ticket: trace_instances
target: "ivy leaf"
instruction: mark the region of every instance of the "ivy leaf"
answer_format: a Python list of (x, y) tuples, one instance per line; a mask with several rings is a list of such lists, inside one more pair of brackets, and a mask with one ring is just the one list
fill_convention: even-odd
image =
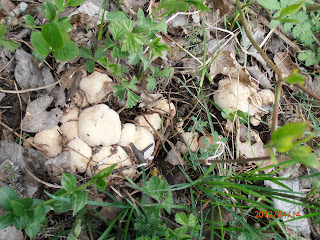
[(12, 211), (12, 206), (10, 204), (11, 201), (17, 199), (19, 199), (18, 195), (15, 191), (15, 190), (7, 186), (5, 186), (0, 188), (0, 206), (7, 211)]
[(150, 77), (148, 78), (147, 79), (147, 86), (146, 86), (148, 91), (150, 91), (150, 92), (154, 90), (157, 84), (156, 79), (154, 77)]
[(133, 107), (139, 102), (140, 98), (138, 95), (133, 92), (129, 90), (127, 92), (127, 97), (126, 106), (127, 108), (131, 108)]
[(54, 57), (59, 60), (64, 61), (72, 60), (78, 56), (79, 50), (75, 42), (69, 41), (62, 47), (64, 48), (58, 49), (54, 49), (52, 52)]

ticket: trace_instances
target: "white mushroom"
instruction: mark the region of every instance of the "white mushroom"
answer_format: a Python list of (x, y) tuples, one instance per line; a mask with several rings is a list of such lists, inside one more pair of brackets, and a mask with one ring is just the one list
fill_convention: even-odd
[(34, 144), (35, 144), (39, 146), (44, 150), (46, 151), (46, 155), (50, 157), (55, 157), (59, 155), (62, 151), (62, 141), (63, 139), (59, 132), (59, 127), (57, 126), (52, 128), (51, 128), (40, 132), (35, 135), (33, 140)]
[(107, 95), (111, 90), (112, 92), (112, 88), (110, 83), (112, 83), (112, 79), (108, 77), (108, 75), (101, 73), (97, 71), (93, 73), (86, 77), (81, 80), (79, 85), (80, 89), (84, 92), (89, 103), (92, 104), (99, 103), (103, 98), (107, 96)]
[(274, 94), (271, 90), (267, 89), (263, 89), (257, 93), (260, 95), (260, 96), (262, 100), (262, 105), (268, 105), (272, 103), (274, 103), (275, 99), (275, 95)]
[(105, 146), (109, 146), (118, 143), (120, 139), (121, 131), (121, 124), (119, 116), (114, 110), (110, 109), (107, 105), (101, 104), (85, 109), (80, 115), (79, 118), (79, 135), (81, 139), (91, 146), (98, 146), (100, 145)]
[(74, 139), (79, 136), (79, 132), (78, 121), (68, 121), (70, 122), (66, 122), (61, 125), (60, 128), (61, 131), (68, 142)]
[(83, 141), (79, 138), (78, 138), (69, 142), (67, 145), (69, 149), (70, 155), (70, 163), (69, 167), (72, 172), (79, 172), (81, 173), (85, 171), (92, 155), (92, 150), (88, 145), (88, 144)]
[(78, 120), (79, 108), (78, 108), (75, 106), (71, 108), (68, 112), (64, 112), (61, 117), (60, 119), (60, 123), (64, 123), (70, 121), (76, 121)]
[(183, 137), (185, 141), (189, 146), (191, 151), (196, 152), (198, 150), (199, 144), (198, 140), (199, 134), (196, 132), (185, 132), (184, 134), (183, 132)]
[(214, 97), (214, 101), (219, 107), (223, 109), (230, 108), (235, 111), (240, 110), (247, 113), (249, 112), (250, 115), (253, 115), (259, 111), (259, 107), (263, 104), (260, 96), (254, 88), (247, 85), (234, 79), (230, 80), (231, 79), (224, 79), (219, 81), (219, 89), (215, 92)]
[[(153, 127), (156, 131), (159, 130), (161, 127), (161, 118), (159, 114), (158, 113), (154, 113), (152, 114), (148, 114), (136, 116), (134, 120), (136, 124), (136, 126), (144, 127), (145, 128), (152, 133), (154, 133)], [(147, 122), (146, 120), (147, 118)], [(150, 122), (150, 126), (149, 124)]]
[(256, 114), (252, 117), (250, 117), (250, 123), (254, 126), (258, 126), (260, 124), (261, 120), (261, 116), (258, 114)]
[(167, 114), (172, 117), (175, 115), (175, 111), (176, 111), (174, 104), (170, 102), (170, 105), (169, 102), (167, 99), (163, 99), (159, 101), (155, 104), (154, 108), (155, 110), (159, 110), (159, 113), (163, 114)]
[(144, 152), (144, 159), (148, 159), (152, 155), (155, 145), (154, 139), (152, 134), (146, 129), (142, 127), (137, 127), (133, 124), (129, 123), (123, 124), (123, 128), (121, 133), (121, 137), (119, 143), (120, 146), (124, 146), (128, 147), (130, 143), (133, 143), (137, 149), (141, 151), (143, 150), (150, 145), (152, 145), (148, 150)]

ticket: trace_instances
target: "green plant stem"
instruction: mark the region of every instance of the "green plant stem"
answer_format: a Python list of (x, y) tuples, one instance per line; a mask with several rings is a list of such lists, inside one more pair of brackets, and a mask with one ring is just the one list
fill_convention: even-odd
[(108, 0), (105, 0), (105, 5), (103, 11), (101, 20), (100, 25), (98, 36), (98, 41), (100, 41), (102, 36), (103, 30), (103, 26), (105, 14), (106, 8), (107, 8)]

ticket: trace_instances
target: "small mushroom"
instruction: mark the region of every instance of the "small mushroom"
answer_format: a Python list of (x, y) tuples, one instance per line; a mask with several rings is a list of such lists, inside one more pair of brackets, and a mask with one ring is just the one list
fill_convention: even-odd
[(71, 171), (75, 173), (78, 172), (82, 173), (86, 171), (87, 167), (88, 164), (92, 155), (92, 151), (91, 147), (87, 146), (89, 145), (83, 141), (79, 138), (76, 138), (68, 143), (67, 146), (69, 148), (70, 156), (70, 163), (69, 167)]
[(33, 140), (34, 144), (39, 145), (42, 149), (46, 151), (46, 155), (49, 157), (55, 157), (59, 155), (62, 151), (62, 141), (63, 139), (61, 135), (60, 136), (59, 127), (57, 126), (52, 128), (44, 130), (40, 132), (35, 135)]
[(79, 136), (79, 132), (78, 121), (70, 121), (63, 123), (60, 127), (60, 129), (67, 141), (68, 142), (74, 139)]
[(155, 104), (154, 109), (159, 110), (159, 113), (164, 114), (166, 114), (172, 117), (175, 115), (176, 109), (173, 103), (170, 102), (170, 105), (169, 102), (167, 99), (163, 99), (159, 101)]
[(109, 146), (118, 143), (120, 139), (121, 131), (121, 124), (119, 116), (114, 110), (110, 109), (107, 105), (103, 104), (99, 104), (92, 107), (86, 109), (80, 114), (79, 119), (79, 137), (84, 141), (90, 146), (98, 146), (100, 145), (105, 146)]
[(108, 75), (95, 71), (95, 72), (86, 77), (81, 80), (79, 86), (81, 90), (85, 93), (87, 99), (90, 104), (94, 104), (98, 103), (112, 91), (112, 80)]
[[(154, 113), (152, 114), (148, 114), (136, 116), (134, 120), (136, 124), (136, 126), (144, 127), (145, 128), (152, 133), (154, 133), (153, 127), (156, 131), (159, 130), (161, 127), (161, 118), (159, 114), (158, 113)], [(150, 122), (150, 126), (149, 124)]]
[(75, 106), (73, 107), (68, 111), (70, 112), (64, 112), (61, 117), (60, 119), (60, 123), (64, 123), (70, 121), (76, 121), (78, 120), (79, 108)]
[(154, 138), (152, 134), (146, 129), (142, 127), (137, 127), (133, 124), (131, 123), (127, 123), (123, 125), (123, 128), (121, 132), (121, 137), (118, 145), (128, 147), (130, 143), (133, 143), (137, 149), (141, 151), (145, 149), (147, 147), (151, 145), (149, 149), (144, 152), (144, 159), (148, 159), (152, 155), (155, 145)]
[(256, 114), (252, 117), (250, 117), (250, 123), (254, 126), (258, 126), (260, 124), (261, 120), (261, 116), (258, 114)]

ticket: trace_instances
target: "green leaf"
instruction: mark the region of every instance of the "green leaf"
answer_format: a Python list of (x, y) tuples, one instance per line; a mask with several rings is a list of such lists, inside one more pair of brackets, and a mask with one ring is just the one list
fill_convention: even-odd
[(24, 17), (24, 21), (27, 25), (34, 26), (35, 26), (34, 22), (34, 18), (30, 15), (25, 15)]
[(0, 230), (4, 229), (13, 224), (14, 220), (14, 216), (13, 212), (10, 212), (0, 218)]
[(7, 28), (5, 24), (0, 24), (0, 37), (6, 36), (5, 35), (7, 32)]
[(153, 40), (149, 45), (151, 52), (152, 55), (157, 56), (162, 56), (162, 51), (170, 50), (170, 48), (164, 43), (162, 43), (160, 42), (161, 38), (157, 38)]
[(47, 55), (43, 55), (39, 53), (35, 48), (32, 52), (32, 54), (35, 58), (41, 62), (42, 62), (46, 59)]
[(153, 77), (148, 77), (147, 80), (147, 86), (146, 86), (148, 91), (153, 91), (155, 88), (157, 84), (156, 79)]
[(64, 61), (72, 60), (78, 56), (79, 50), (75, 42), (69, 41), (62, 47), (64, 48), (58, 49), (54, 49), (52, 52), (54, 57), (59, 60)]
[(87, 0), (70, 0), (72, 1), (68, 2), (68, 6), (74, 7), (79, 6)]
[[(134, 75), (130, 82), (127, 86), (127, 88), (134, 90), (137, 90), (137, 88), (136, 84), (138, 81), (137, 77), (135, 76)], [(126, 82), (123, 82), (124, 85)]]
[(106, 56), (106, 48), (104, 47), (100, 47), (95, 50), (94, 58), (98, 60), (101, 59), (101, 58)]
[(279, 19), (280, 22), (285, 23), (293, 23), (297, 24), (300, 22), (298, 20), (294, 19)]
[(268, 9), (273, 10), (277, 10), (281, 9), (281, 7), (278, 0), (258, 0), (258, 3), (262, 5)]
[(188, 218), (187, 215), (183, 212), (179, 213), (177, 213), (175, 217), (175, 221), (180, 224), (184, 226), (187, 226), (192, 228), (196, 227), (197, 223), (197, 220), (195, 216), (196, 215), (190, 214)]
[(0, 37), (0, 46), (2, 46), (2, 45), (6, 48), (11, 52), (15, 51), (16, 49), (20, 47), (20, 44), (12, 40), (1, 39)]
[(90, 59), (94, 59), (92, 54), (90, 50), (82, 46), (81, 45), (79, 52), (79, 57), (81, 57)]
[(34, 222), (31, 224), (27, 226), (29, 227), (25, 228), (25, 232), (26, 232), (30, 239), (33, 239), (37, 234), (40, 230), (40, 223), (36, 222)]
[(303, 74), (298, 74), (299, 69), (295, 69), (297, 70), (294, 70), (292, 74), (286, 78), (282, 80), (291, 84), (293, 84), (298, 83), (303, 84), (306, 77), (307, 76), (301, 75)]
[(277, 20), (292, 14), (298, 12), (300, 10), (304, 3), (299, 3), (301, 4), (293, 4), (289, 6), (284, 8), (285, 9), (282, 9), (279, 16), (275, 18)]
[(160, 201), (163, 197), (165, 193), (165, 189), (167, 188), (167, 182), (156, 176), (152, 176), (143, 188), (143, 192), (156, 200)]
[(67, 6), (67, 1), (65, 0), (54, 0), (54, 2), (59, 11), (63, 12), (66, 8)]
[(158, 68), (159, 71), (153, 73), (153, 76), (157, 77), (170, 78), (173, 74), (174, 69), (171, 67), (168, 67), (164, 68), (161, 72)]
[(86, 192), (81, 191), (77, 191), (73, 193), (71, 200), (71, 204), (73, 211), (73, 216), (75, 216), (86, 204), (86, 202), (88, 198), (88, 193)]
[(41, 33), (42, 32), (37, 32), (33, 31), (31, 35), (31, 40), (32, 44), (37, 52), (42, 55), (45, 56), (47, 56), (50, 52), (50, 47), (46, 41), (44, 39)]
[(5, 187), (0, 187), (0, 206), (7, 211), (12, 211), (12, 206), (10, 204), (11, 201), (14, 200), (19, 199), (18, 195), (17, 194), (14, 189), (10, 188), (11, 187), (3, 186)]
[(121, 19), (119, 19), (114, 21), (109, 25), (109, 29), (115, 41), (121, 40), (124, 36), (126, 34), (132, 32), (134, 24), (134, 22), (130, 20), (126, 19), (127, 20)]
[(227, 109), (223, 109), (223, 112), (222, 110), (221, 114), (224, 119), (228, 119), (232, 121), (232, 123), (235, 119), (235, 118), (239, 119), (240, 124), (248, 123), (247, 122), (247, 114), (243, 112), (240, 110), (234, 111), (234, 110), (230, 108), (225, 108)]
[(114, 44), (109, 35), (107, 34), (106, 33), (106, 38), (104, 42), (104, 47), (107, 49), (111, 49), (114, 45)]
[(53, 49), (60, 49), (62, 48), (64, 44), (63, 37), (59, 28), (57, 22), (52, 22), (43, 26), (41, 32), (44, 39)]
[(69, 23), (71, 22), (63, 21), (59, 21), (60, 19), (58, 21), (58, 26), (62, 33), (63, 31), (67, 33), (73, 30), (73, 26)]
[(50, 21), (51, 21), (55, 18), (56, 14), (56, 9), (54, 4), (50, 1), (46, 1), (45, 3), (42, 3), (41, 8), (43, 14), (45, 18), (46, 18)]
[(138, 52), (141, 50), (145, 37), (142, 35), (138, 33), (127, 33), (122, 41), (123, 43), (120, 51), (132, 53)]
[(309, 167), (317, 169), (319, 166), (319, 160), (316, 156), (316, 155), (311, 153), (312, 149), (309, 148), (304, 146), (297, 146), (297, 147), (289, 151), (288, 154), (291, 159), (301, 163), (306, 166)]
[(304, 61), (305, 61), (306, 66), (309, 66), (314, 65), (318, 63), (318, 60), (314, 52), (313, 52), (309, 50), (304, 51), (306, 52), (299, 53), (298, 58), (299, 60)]
[(71, 193), (76, 187), (77, 189), (76, 182), (77, 184), (77, 179), (74, 175), (66, 173), (62, 173), (62, 177), (61, 184), (66, 191)]
[(95, 65), (95, 61), (94, 60), (90, 60), (86, 62), (85, 65), (85, 69), (89, 72), (91, 73), (94, 72)]
[(107, 12), (106, 16), (109, 22), (111, 22), (121, 19), (125, 20), (129, 20), (128, 16), (122, 11), (111, 11)]
[(16, 199), (11, 201), (10, 204), (12, 208), (15, 215), (18, 216), (23, 216), (25, 211), (25, 210), (29, 209), (32, 205), (33, 204), (33, 200), (30, 198), (22, 198), (20, 199)]
[(119, 59), (127, 57), (129, 54), (128, 52), (122, 52), (120, 47), (116, 45), (113, 47), (112, 56), (114, 58), (121, 58)]
[(183, 0), (186, 2), (192, 5), (198, 10), (202, 12), (211, 12), (209, 8), (205, 5), (203, 4), (203, 0)]
[(119, 97), (122, 102), (125, 98), (125, 95), (127, 90), (126, 87), (117, 84), (113, 86), (113, 89), (115, 93), (114, 94), (114, 95)]
[(118, 165), (114, 164), (108, 167), (103, 169), (94, 176), (91, 178), (90, 182), (92, 182), (92, 184), (96, 184), (97, 188), (101, 191), (105, 189), (107, 185), (105, 178), (111, 175), (113, 171), (113, 169)]
[(174, 202), (173, 200), (173, 196), (171, 191), (168, 191), (166, 194), (166, 196), (164, 200), (165, 201), (162, 201), (160, 205), (161, 207), (162, 208), (166, 210), (169, 214), (171, 214), (171, 210), (173, 206)]
[(131, 108), (135, 106), (137, 106), (135, 105), (139, 102), (140, 98), (138, 95), (133, 92), (129, 90), (127, 92), (127, 99), (126, 106), (127, 108)]
[(269, 142), (268, 146), (275, 147), (279, 153), (284, 153), (288, 151), (293, 148), (293, 141), (303, 136), (304, 133), (307, 129), (310, 123), (308, 122), (297, 122), (293, 123), (289, 123), (281, 127), (272, 134), (270, 144)]

